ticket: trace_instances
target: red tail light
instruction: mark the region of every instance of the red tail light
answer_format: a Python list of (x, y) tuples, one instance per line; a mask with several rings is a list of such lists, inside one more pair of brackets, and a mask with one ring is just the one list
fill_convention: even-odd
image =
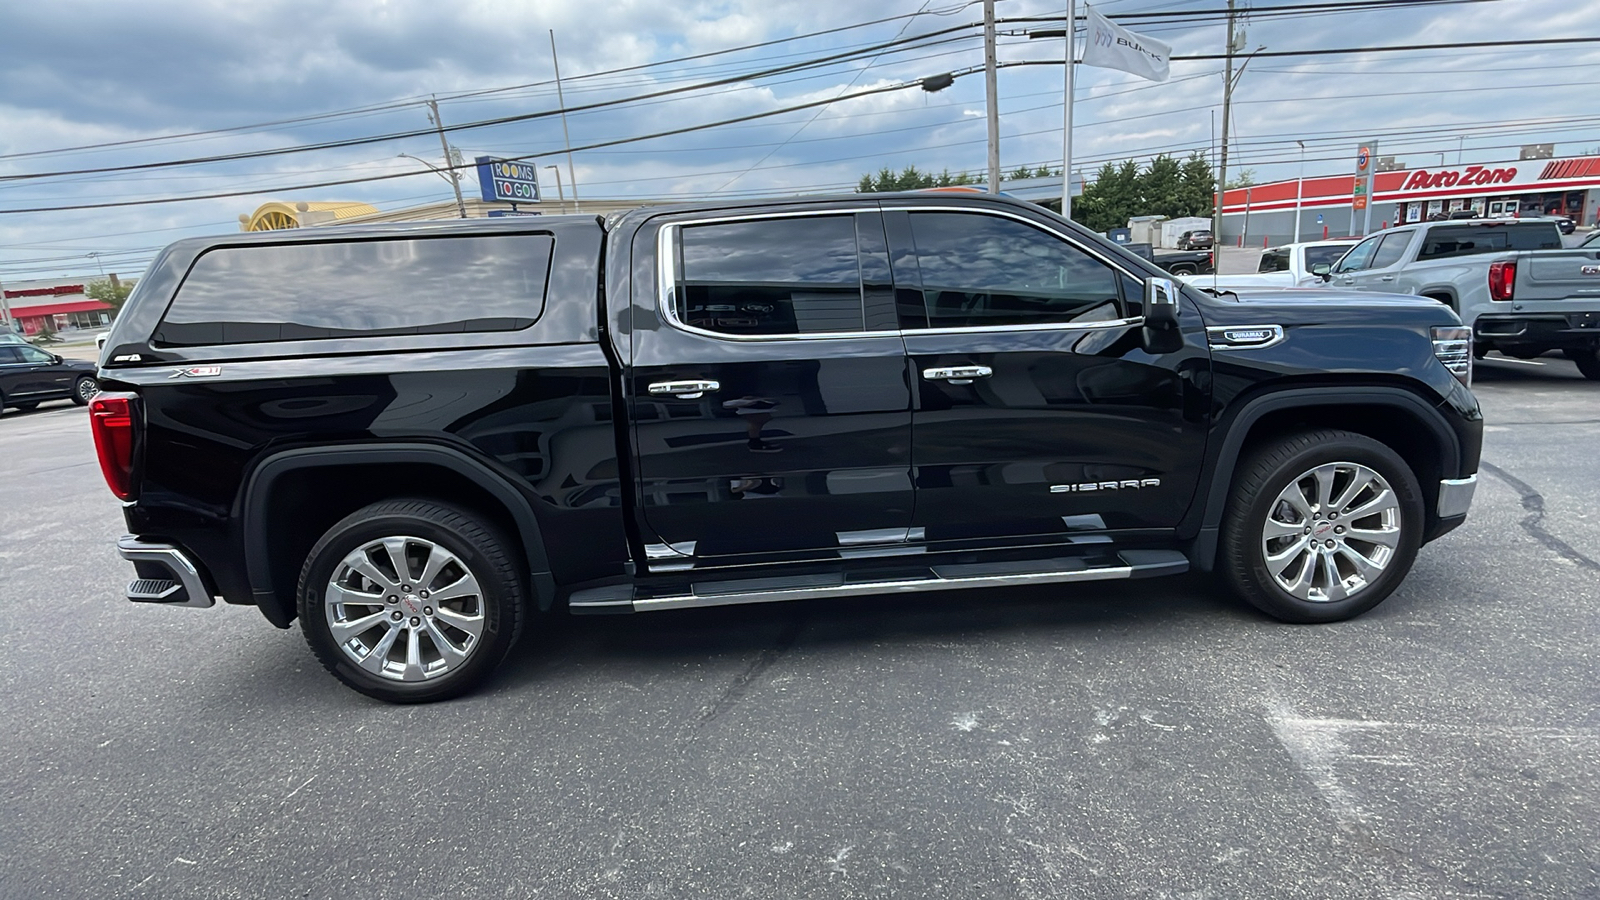
[(1488, 270), (1488, 284), (1491, 301), (1508, 301), (1513, 299), (1514, 284), (1516, 276), (1516, 262), (1513, 260), (1493, 261)]
[(133, 402), (135, 394), (100, 392), (92, 398), (89, 409), (92, 431), (102, 472), (111, 491), (120, 499), (125, 501), (134, 499), (132, 476), (133, 471), (135, 431)]

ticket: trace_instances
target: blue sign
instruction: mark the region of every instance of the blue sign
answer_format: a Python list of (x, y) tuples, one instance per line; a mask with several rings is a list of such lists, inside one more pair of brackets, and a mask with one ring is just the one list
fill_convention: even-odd
[(482, 199), (486, 202), (539, 202), (539, 193), (537, 178), (537, 167), (527, 163), (482, 157), (475, 158)]
[(1316, 217), (1316, 224), (1323, 224), (1324, 218), (1322, 214), (1318, 214)]

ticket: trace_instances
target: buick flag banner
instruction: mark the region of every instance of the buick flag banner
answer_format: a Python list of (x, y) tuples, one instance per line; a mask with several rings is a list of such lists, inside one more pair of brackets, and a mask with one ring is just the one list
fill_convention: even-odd
[(1121, 70), (1154, 81), (1164, 81), (1168, 79), (1171, 48), (1168, 44), (1127, 30), (1113, 23), (1085, 4), (1087, 30), (1082, 58), (1082, 64)]

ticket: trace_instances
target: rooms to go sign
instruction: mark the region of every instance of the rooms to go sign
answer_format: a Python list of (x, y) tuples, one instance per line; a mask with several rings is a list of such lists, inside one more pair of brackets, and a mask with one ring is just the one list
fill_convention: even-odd
[(521, 162), (495, 159), (488, 157), (476, 157), (476, 164), (482, 199), (487, 202), (537, 202), (539, 198), (536, 166)]

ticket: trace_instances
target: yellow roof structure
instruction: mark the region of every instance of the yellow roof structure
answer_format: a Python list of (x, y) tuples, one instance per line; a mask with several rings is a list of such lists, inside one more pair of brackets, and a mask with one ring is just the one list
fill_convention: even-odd
[(303, 202), (288, 203), (277, 201), (269, 201), (261, 205), (250, 215), (240, 217), (243, 230), (249, 232), (289, 229), (315, 224), (377, 214), (378, 210), (370, 204), (355, 202)]

